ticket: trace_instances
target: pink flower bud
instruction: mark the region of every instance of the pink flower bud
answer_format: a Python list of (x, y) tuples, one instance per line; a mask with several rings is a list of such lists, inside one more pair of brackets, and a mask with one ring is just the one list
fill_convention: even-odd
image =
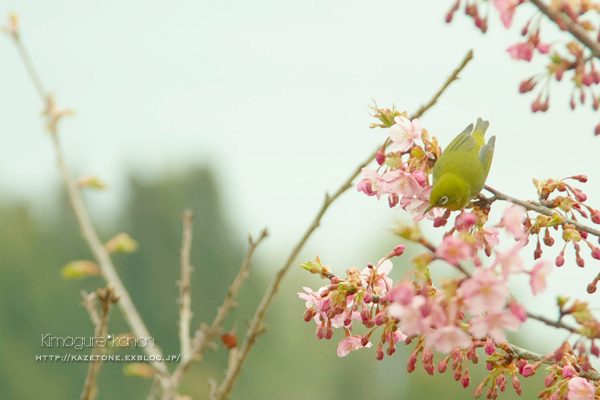
[(380, 311), (376, 316), (374, 320), (375, 325), (379, 326), (383, 324), (386, 320), (387, 322), (388, 317), (385, 312), (386, 311)]
[(324, 337), (328, 340), (332, 338), (334, 332), (332, 327), (330, 326), (329, 326), (324, 329), (325, 331)]
[(600, 224), (600, 211), (593, 209), (595, 210), (591, 211), (591, 218), (592, 222), (596, 224)]
[(521, 387), (519, 380), (518, 381), (517, 375), (513, 375), (512, 378), (512, 385), (515, 390), (519, 390)]
[(527, 377), (531, 376), (535, 374), (535, 370), (532, 365), (533, 364), (527, 364), (522, 368), (521, 372), (520, 370), (522, 376)]
[(565, 260), (562, 252), (556, 259), (555, 264), (558, 267), (562, 267), (564, 264)]
[(549, 387), (553, 385), (553, 384), (556, 380), (556, 378), (553, 371), (545, 378), (544, 385), (547, 387)]
[(594, 246), (592, 249), (592, 251), (591, 256), (595, 259), (596, 259), (600, 260), (600, 248)]
[(562, 370), (562, 377), (567, 378), (572, 378), (576, 371), (575, 370), (572, 366), (568, 365), (565, 365)]
[(313, 311), (312, 310), (307, 308), (304, 312), (303, 317), (304, 321), (309, 322), (314, 316), (315, 315)]
[(399, 195), (396, 193), (391, 193), (388, 197), (388, 203), (390, 208), (392, 208), (396, 206), (399, 202)]
[(584, 259), (580, 256), (578, 255), (576, 259), (576, 263), (580, 268), (584, 268), (585, 267), (585, 263)]
[(600, 357), (600, 349), (592, 342), (590, 349), (590, 351), (594, 356), (599, 357)]
[(375, 353), (376, 357), (377, 360), (380, 361), (384, 358), (384, 354), (383, 350), (382, 345), (380, 342), (377, 348)]
[(527, 80), (521, 82), (519, 89), (519, 91), (522, 95), (522, 93), (526, 93), (534, 89), (537, 82), (535, 82), (533, 78), (531, 78)]
[(595, 292), (597, 289), (596, 284), (594, 283), (589, 283), (586, 289), (589, 294), (595, 293)]
[(471, 380), (467, 370), (466, 370), (462, 377), (461, 378), (461, 383), (463, 387), (463, 388), (467, 388), (470, 384), (470, 382)]
[(494, 343), (492, 339), (490, 338), (488, 338), (485, 343), (484, 349), (486, 354), (492, 356), (490, 355), (494, 354), (496, 348)]
[(324, 327), (322, 326), (317, 326), (316, 330), (317, 338), (319, 339), (323, 339), (324, 335)]
[(424, 364), (431, 363), (433, 360), (434, 355), (432, 350), (429, 348), (425, 347), (422, 353), (422, 358), (421, 356), (422, 361)]
[(444, 373), (447, 369), (448, 360), (446, 359), (445, 359), (439, 363), (437, 368), (439, 373)]
[(385, 162), (386, 158), (385, 150), (383, 148), (376, 153), (376, 157), (375, 157), (378, 164), (381, 165)]
[(389, 356), (390, 356), (394, 354), (396, 349), (394, 345), (393, 344), (389, 346), (388, 345), (387, 351), (386, 351), (388, 355)]

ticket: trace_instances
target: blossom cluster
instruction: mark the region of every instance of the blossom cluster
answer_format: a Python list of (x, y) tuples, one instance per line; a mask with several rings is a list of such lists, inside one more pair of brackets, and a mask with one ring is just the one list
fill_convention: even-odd
[[(424, 246), (427, 250), (410, 260), (405, 260), (403, 244), (398, 245), (376, 264), (370, 264), (362, 270), (349, 268), (345, 277), (337, 275), (319, 259), (301, 264), (303, 268), (330, 282), (316, 291), (307, 287), (298, 295), (307, 304), (303, 319), (316, 322), (316, 336), (320, 339), (332, 339), (336, 329), (344, 333), (337, 350), (338, 356), (344, 357), (354, 350), (374, 346), (376, 360), (393, 355), (400, 343), (416, 345), (406, 364), (408, 372), (414, 371), (419, 360), (428, 374), (444, 373), (450, 365), (454, 378), (465, 388), (471, 384), (469, 365), (479, 363), (478, 349), (484, 350), (489, 376), (474, 389), (475, 398), (481, 396), (486, 389), (486, 398), (495, 399), (509, 381), (515, 391), (521, 395), (520, 377), (533, 376), (541, 365), (550, 365), (545, 389), (537, 395), (544, 399), (592, 400), (598, 388), (591, 378), (589, 357), (600, 355), (594, 341), (600, 338), (600, 324), (593, 316), (586, 303), (559, 298), (558, 305), (561, 318), (571, 315), (579, 325), (570, 332), (580, 335), (575, 346), (566, 341), (556, 352), (541, 359), (533, 357), (507, 342), (506, 331), (517, 331), (522, 323), (532, 317), (510, 292), (508, 284), (513, 275), (528, 275), (532, 295), (545, 292), (547, 276), (553, 271), (553, 263), (541, 258), (540, 233), (546, 246), (551, 246), (554, 241), (548, 230), (562, 228), (565, 244), (572, 242), (580, 259), (579, 242), (584, 241), (594, 253), (600, 250), (588, 239), (587, 232), (576, 228), (568, 222), (577, 221), (577, 215), (599, 223), (600, 212), (585, 204), (587, 196), (569, 181), (585, 182), (587, 178), (580, 175), (560, 180), (534, 181), (540, 197), (536, 207), (555, 211), (530, 218), (528, 210), (516, 203), (506, 207), (500, 220), (492, 224), (488, 214), (497, 197), (479, 197), (466, 209), (458, 212), (440, 244), (435, 246), (423, 236), (417, 226), (402, 226), (394, 232), (402, 238)], [(357, 185), (357, 190), (379, 199), (387, 194), (389, 206), (402, 209), (414, 215), (415, 222), (426, 217), (439, 229), (448, 225), (452, 212), (434, 208), (422, 216), (429, 202), (430, 176), (441, 149), (436, 140), (415, 120), (393, 109), (380, 109), (374, 105), (375, 116), (380, 122), (371, 126), (390, 128), (389, 136), (377, 155), (378, 170), (363, 168), (363, 178)], [(439, 279), (436, 287), (429, 266), (436, 260), (452, 265), (461, 273), (458, 277)], [(538, 242), (532, 267), (528, 267), (520, 255), (532, 236), (537, 236)], [(404, 276), (395, 282), (389, 277), (396, 259), (410, 266)], [(504, 230), (514, 241), (506, 250), (499, 250), (500, 230)], [(442, 353), (444, 358), (434, 365), (434, 351)], [(363, 325), (365, 332), (358, 335), (356, 325)], [(564, 255), (564, 248), (556, 262)]]
[[(595, 65), (595, 59), (598, 55), (581, 42), (582, 39), (566, 41), (561, 40), (551, 43), (544, 43), (541, 38), (541, 19), (538, 13), (533, 13), (520, 31), (525, 40), (511, 45), (507, 50), (511, 58), (517, 60), (531, 61), (536, 52), (550, 57), (545, 71), (523, 81), (519, 87), (519, 92), (524, 93), (534, 90), (538, 84), (541, 88), (537, 96), (530, 106), (533, 112), (546, 112), (549, 107), (549, 85), (552, 79), (561, 81), (565, 72), (572, 71), (573, 88), (569, 104), (572, 109), (576, 108), (577, 100), (583, 105), (590, 97), (593, 110), (600, 109), (600, 94), (595, 94), (594, 89), (600, 82), (600, 74)], [(576, 27), (583, 37), (598, 32), (598, 38), (589, 36), (592, 41), (600, 40), (600, 27), (595, 23), (596, 15), (600, 10), (600, 5), (590, 0), (554, 0), (544, 5), (547, 9), (546, 15), (563, 31), (567, 30), (567, 21)], [(476, 26), (485, 34), (488, 27), (487, 14), (483, 18), (479, 9), (481, 4), (491, 2), (499, 14), (500, 20), (506, 29), (511, 28), (516, 11), (529, 2), (522, 0), (489, 0), (481, 2), (467, 1), (464, 9), (466, 14), (473, 19)], [(460, 9), (461, 1), (457, 0), (446, 15), (446, 22), (451, 22), (455, 12)], [(595, 128), (596, 135), (600, 134), (600, 123)]]

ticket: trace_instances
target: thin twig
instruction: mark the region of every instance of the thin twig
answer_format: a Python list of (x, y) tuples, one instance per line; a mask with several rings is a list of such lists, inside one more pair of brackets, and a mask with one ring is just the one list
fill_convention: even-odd
[(38, 94), (43, 101), (45, 101), (47, 94), (37, 73), (33, 65), (32, 61), (27, 52), (19, 36), (14, 38), (16, 46), (20, 54), (29, 75), (33, 83)]
[[(88, 311), (95, 326), (94, 338), (105, 338), (107, 332), (108, 316), (113, 304), (120, 299), (114, 294), (114, 286), (110, 285), (105, 289), (100, 289), (96, 292), (89, 295), (83, 291), (84, 306)], [(102, 362), (100, 356), (106, 348), (98, 346), (97, 341), (93, 348), (92, 353), (94, 360), (90, 360), (88, 370), (80, 400), (92, 400), (96, 398), (98, 391), (96, 381), (100, 370), (102, 366)], [(95, 303), (98, 298), (100, 301), (102, 312), (100, 316), (97, 311)]]
[[(51, 135), (56, 155), (56, 160), (63, 180), (67, 188), (68, 195), (83, 236), (95, 257), (100, 267), (102, 275), (108, 284), (113, 285), (116, 295), (120, 297), (119, 306), (125, 318), (136, 337), (151, 337), (129, 294), (118, 275), (108, 252), (103, 245), (94, 227), (76, 182), (65, 163), (57, 132), (52, 132)], [(47, 102), (50, 97), (45, 91), (21, 40), (14, 40), (27, 68), (28, 73), (38, 92), (43, 102)], [(162, 384), (167, 384), (168, 370), (162, 362), (152, 362), (153, 367), (160, 373)], [(162, 356), (162, 350), (157, 346), (145, 346), (144, 350), (148, 355), (153, 357)]]
[(193, 315), (191, 311), (191, 295), (190, 291), (191, 275), (192, 268), (190, 264), (191, 245), (192, 241), (193, 217), (192, 211), (187, 210), (182, 214), (183, 222), (183, 233), (181, 255), (181, 279), (179, 282), (180, 293), (179, 300), (179, 310), (180, 314), (179, 333), (181, 348), (181, 355), (190, 355), (190, 330), (191, 320)]
[[(212, 340), (220, 331), (224, 320), (229, 311), (236, 306), (236, 298), (241, 288), (243, 283), (249, 275), (249, 270), (254, 252), (260, 243), (269, 235), (265, 228), (260, 234), (256, 242), (250, 234), (248, 238), (249, 245), (249, 249), (243, 262), (232, 284), (229, 288), (225, 299), (223, 303), (218, 309), (217, 314), (210, 327), (207, 327), (198, 332), (194, 338), (190, 352), (182, 355), (182, 359), (171, 377), (171, 391), (178, 387), (180, 381), (194, 359), (198, 358), (210, 344)], [(173, 392), (166, 393), (164, 398), (169, 399)]]
[(575, 334), (579, 334), (580, 333), (578, 329), (565, 324), (559, 320), (560, 321), (553, 321), (547, 318), (527, 312), (527, 317), (533, 319), (537, 320), (549, 326), (555, 327), (555, 328), (559, 329), (563, 329)]
[[(353, 186), (352, 182), (360, 173), (375, 157), (380, 147), (355, 169), (349, 177), (332, 196), (326, 194), (324, 201), (314, 220), (300, 239), (288, 257), (286, 262), (280, 269), (266, 291), (257, 309), (246, 333), (244, 341), (238, 352), (236, 359), (229, 366), (223, 381), (211, 391), (211, 400), (221, 400), (227, 398), (244, 363), (250, 350), (258, 337), (264, 330), (263, 322), (265, 314), (279, 288), (283, 278), (314, 231), (319, 227), (321, 219), (331, 204), (347, 190)], [(473, 57), (473, 53), (470, 49), (459, 65), (447, 79), (441, 89), (437, 91), (431, 100), (419, 109), (411, 118), (419, 118), (436, 103), (443, 92), (457, 79), (459, 74)]]
[(567, 30), (578, 40), (591, 51), (594, 57), (600, 58), (600, 44), (591, 37), (586, 29), (579, 24), (570, 19), (566, 14), (553, 9), (552, 7), (547, 5), (541, 0), (530, 0), (530, 2), (536, 6), (540, 11), (560, 26), (560, 21), (562, 21)]
[[(485, 184), (485, 189), (492, 193), (496, 198), (496, 199), (505, 201), (522, 206), (527, 209), (550, 217), (553, 217), (559, 213), (538, 203), (532, 203), (534, 202), (520, 200), (502, 193), (486, 185)], [(600, 238), (600, 230), (591, 228), (579, 222), (559, 215), (563, 223), (573, 225), (578, 230), (587, 232)]]

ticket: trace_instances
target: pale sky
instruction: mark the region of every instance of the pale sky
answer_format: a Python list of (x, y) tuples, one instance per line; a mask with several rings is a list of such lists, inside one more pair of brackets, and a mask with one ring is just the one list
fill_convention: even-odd
[[(600, 138), (593, 137), (593, 128), (600, 119), (589, 104), (572, 113), (568, 105), (571, 87), (567, 79), (553, 86), (549, 113), (533, 115), (528, 108), (535, 95), (518, 95), (519, 81), (543, 71), (546, 60), (537, 54), (531, 63), (512, 61), (504, 49), (521, 39), (518, 31), (531, 12), (520, 12), (512, 30), (506, 32), (492, 8), (489, 33), (483, 36), (461, 12), (450, 26), (444, 23), (445, 14), (453, 1), (243, 1), (107, 2), (8, 0), (0, 8), (1, 16), (14, 9), (21, 15), (22, 37), (46, 87), (55, 91), (60, 105), (74, 108), (78, 115), (62, 123), (60, 131), (69, 165), (79, 173), (95, 173), (111, 185), (110, 190), (93, 196), (94, 215), (111, 215), (116, 230), (119, 206), (127, 197), (126, 177), (129, 170), (149, 179), (198, 164), (210, 164), (216, 170), (230, 220), (235, 224), (240, 237), (268, 226), (271, 236), (263, 248), (264, 253), (286, 254), (311, 221), (327, 191), (334, 191), (349, 174), (386, 136), (386, 130), (369, 130), (368, 106), (374, 98), (379, 105), (413, 112), (434, 93), (471, 47), (476, 57), (431, 111), (421, 119), (421, 124), (444, 145), (479, 116), (490, 121), (489, 133), (497, 136), (495, 156), (487, 184), (522, 199), (536, 197), (531, 179), (587, 173), (591, 181), (580, 187), (589, 195), (589, 203), (600, 208), (600, 170), (597, 166)], [(39, 116), (42, 106), (11, 42), (4, 36), (0, 41), (0, 198), (25, 200), (42, 213), (45, 198), (54, 198), (58, 177), (51, 146)], [(361, 267), (383, 256), (369, 249), (382, 237), (389, 241), (388, 229), (405, 213), (351, 190), (329, 212), (301, 258), (308, 259), (318, 254), (342, 273), (349, 266)], [(522, 297), (533, 308), (548, 313), (558, 292), (600, 302), (585, 293), (585, 287), (598, 270), (599, 262), (589, 259), (586, 269), (577, 268), (568, 250), (567, 265), (551, 274), (549, 286), (556, 289), (537, 298)], [(435, 230), (432, 237), (439, 238), (443, 231)], [(557, 248), (547, 254), (556, 257)]]

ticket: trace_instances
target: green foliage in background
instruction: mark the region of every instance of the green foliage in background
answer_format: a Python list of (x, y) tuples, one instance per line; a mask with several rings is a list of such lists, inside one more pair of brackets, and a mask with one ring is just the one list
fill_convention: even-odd
[[(92, 291), (105, 285), (101, 278), (93, 277), (78, 281), (61, 279), (60, 268), (71, 261), (91, 258), (90, 252), (81, 237), (67, 200), (62, 199), (56, 209), (48, 209), (43, 219), (35, 218), (25, 205), (0, 203), (0, 399), (78, 399), (86, 376), (88, 363), (36, 362), (35, 355), (76, 353), (89, 354), (90, 350), (42, 348), (41, 336), (48, 333), (54, 336), (93, 336), (93, 326), (81, 304), (80, 290)], [(147, 183), (132, 178), (127, 202), (113, 232), (100, 232), (105, 242), (119, 232), (126, 232), (140, 244), (135, 254), (114, 254), (113, 259), (122, 278), (156, 342), (160, 344), (165, 354), (179, 354), (177, 306), (181, 233), (181, 212), (188, 207), (194, 212), (193, 266), (192, 287), (193, 326), (211, 321), (241, 263), (245, 250), (245, 232), (236, 232), (222, 205), (212, 173), (207, 168), (199, 168), (185, 175), (165, 177), (157, 182)], [(471, 371), (473, 384), (466, 390), (453, 380), (450, 370), (442, 376), (428, 377), (419, 364), (413, 375), (406, 374), (406, 361), (413, 348), (399, 346), (397, 354), (377, 363), (372, 349), (354, 352), (340, 360), (336, 354), (337, 343), (341, 338), (339, 331), (330, 341), (316, 339), (313, 322), (307, 323), (302, 320), (304, 305), (295, 294), (304, 286), (319, 286), (318, 278), (298, 268), (293, 269), (285, 280), (267, 319), (268, 331), (258, 341), (250, 355), (233, 392), (233, 399), (361, 399), (365, 398), (398, 399), (470, 399), (474, 389), (485, 373), (484, 355), (480, 353), (481, 365)], [(281, 256), (264, 254), (259, 247), (249, 278), (240, 295), (240, 307), (226, 319), (225, 329), (235, 328), (241, 342), (246, 325), (259, 301)], [(99, 399), (146, 399), (151, 381), (136, 377), (124, 377), (121, 363), (105, 363), (99, 375)], [(209, 377), (220, 380), (227, 364), (227, 350), (221, 345), (217, 351), (208, 351), (202, 362), (193, 366), (183, 380), (180, 392), (199, 400), (207, 397)], [(117, 334), (129, 331), (116, 306), (112, 312), (108, 331)], [(523, 391), (530, 399), (541, 384), (541, 376), (522, 380)], [(516, 399), (514, 392), (509, 386), (501, 398)], [(142, 354), (138, 351), (125, 350), (129, 354)]]

